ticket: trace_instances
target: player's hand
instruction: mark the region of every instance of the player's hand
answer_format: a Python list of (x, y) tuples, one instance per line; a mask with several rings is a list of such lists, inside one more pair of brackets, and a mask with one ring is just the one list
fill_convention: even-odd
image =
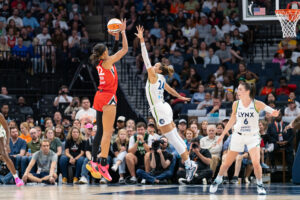
[(185, 101), (190, 101), (192, 99), (190, 98), (185, 97), (181, 96), (180, 96), (178, 99)]
[(121, 32), (126, 30), (126, 19), (121, 19), (122, 24), (121, 24), (120, 28)]
[(143, 37), (143, 34), (144, 30), (143, 26), (138, 25), (137, 27), (136, 25), (136, 28), (138, 32), (139, 33), (135, 33), (136, 36), (140, 39), (144, 38)]
[(275, 110), (270, 114), (274, 117), (277, 117), (279, 115), (280, 111), (281, 110)]

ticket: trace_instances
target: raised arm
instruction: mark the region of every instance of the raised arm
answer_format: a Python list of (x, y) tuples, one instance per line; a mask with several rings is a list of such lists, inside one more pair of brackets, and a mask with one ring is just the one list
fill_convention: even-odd
[(115, 38), (114, 43), (113, 49), (112, 50), (113, 55), (114, 54), (118, 51), (119, 43), (119, 32), (115, 33), (114, 33), (108, 30), (108, 33), (114, 37)]
[(175, 97), (176, 97), (181, 100), (186, 101), (190, 101), (191, 99), (192, 98), (187, 98), (180, 95), (176, 90), (171, 87), (166, 83), (165, 84), (165, 90), (170, 94)]
[(147, 70), (148, 74), (148, 78), (151, 83), (155, 83), (157, 80), (156, 74), (154, 68), (153, 68), (149, 59), (149, 58), (145, 43), (143, 36), (144, 28), (140, 25), (136, 27), (138, 32), (139, 33), (135, 33), (135, 34), (140, 40), (142, 54), (143, 60)]

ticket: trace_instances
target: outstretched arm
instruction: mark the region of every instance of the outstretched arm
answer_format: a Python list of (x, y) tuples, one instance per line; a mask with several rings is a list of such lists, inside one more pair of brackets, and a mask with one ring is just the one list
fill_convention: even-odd
[(119, 32), (115, 33), (108, 30), (108, 33), (114, 37), (115, 37), (114, 44), (112, 51), (113, 55), (114, 54), (118, 51), (119, 43)]
[(156, 75), (154, 69), (155, 68), (152, 68), (151, 62), (150, 62), (148, 54), (145, 43), (143, 36), (144, 29), (142, 26), (138, 26), (136, 27), (138, 32), (134, 34), (140, 39), (142, 55), (143, 59), (144, 62), (148, 73), (148, 78), (152, 84), (156, 82)]
[(268, 106), (264, 103), (260, 101), (255, 100), (257, 101), (255, 101), (255, 106), (258, 110), (259, 111), (263, 110), (269, 113), (274, 117), (277, 117), (279, 115), (280, 111), (278, 110), (276, 110), (272, 108), (269, 106)]
[(171, 87), (166, 83), (165, 84), (165, 90), (170, 94), (175, 97), (176, 97), (181, 100), (188, 101), (192, 100), (190, 99), (192, 98), (187, 98), (180, 95), (176, 90)]

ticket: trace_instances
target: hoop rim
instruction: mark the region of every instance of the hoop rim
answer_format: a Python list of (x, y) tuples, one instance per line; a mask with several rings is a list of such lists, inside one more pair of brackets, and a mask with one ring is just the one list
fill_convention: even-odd
[(279, 9), (274, 11), (276, 12), (274, 13), (279, 14), (296, 14), (296, 13), (300, 14), (300, 9)]

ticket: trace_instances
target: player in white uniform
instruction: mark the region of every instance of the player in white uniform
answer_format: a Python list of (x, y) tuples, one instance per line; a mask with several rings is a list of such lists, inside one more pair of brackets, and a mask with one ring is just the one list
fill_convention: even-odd
[(16, 172), (14, 165), (9, 156), (8, 153), (10, 153), (10, 149), (9, 145), (10, 139), (10, 134), (7, 123), (3, 115), (0, 112), (0, 155), (2, 158), (2, 159), (6, 164), (8, 168), (12, 174), (14, 178), (16, 185), (19, 187), (23, 185), (24, 185), (23, 181), (19, 178)]
[(262, 195), (266, 194), (265, 188), (263, 187), (262, 178), (262, 169), (260, 163), (260, 145), (261, 141), (259, 133), (259, 112), (263, 110), (269, 113), (274, 117), (277, 117), (279, 114), (279, 110), (275, 110), (261, 102), (254, 99), (255, 93), (255, 89), (251, 87), (249, 83), (242, 82), (238, 87), (238, 96), (240, 100), (234, 102), (232, 108), (232, 112), (231, 117), (218, 141), (218, 145), (222, 142), (225, 135), (232, 127), (234, 124), (234, 129), (231, 141), (227, 155), (225, 160), (222, 164), (218, 175), (210, 187), (210, 193), (214, 193), (218, 190), (218, 185), (222, 183), (223, 175), (228, 169), (232, 164), (235, 160), (239, 152), (243, 152), (244, 148), (246, 144), (251, 158), (254, 169), (254, 171), (257, 181), (257, 192)]
[(194, 161), (190, 160), (186, 145), (182, 138), (179, 135), (177, 131), (176, 126), (173, 121), (173, 113), (171, 108), (169, 104), (164, 101), (164, 89), (170, 94), (182, 100), (186, 101), (190, 101), (190, 98), (183, 97), (167, 84), (164, 75), (172, 76), (174, 72), (173, 68), (168, 66), (163, 65), (160, 63), (156, 63), (153, 67), (151, 64), (148, 55), (143, 36), (144, 27), (138, 26), (136, 36), (140, 39), (141, 45), (142, 55), (148, 74), (148, 78), (146, 86), (146, 93), (147, 99), (149, 103), (151, 112), (157, 123), (158, 127), (161, 131), (168, 139), (169, 143), (173, 145), (176, 150), (180, 155), (185, 164), (187, 181), (190, 182), (197, 170), (197, 166)]

